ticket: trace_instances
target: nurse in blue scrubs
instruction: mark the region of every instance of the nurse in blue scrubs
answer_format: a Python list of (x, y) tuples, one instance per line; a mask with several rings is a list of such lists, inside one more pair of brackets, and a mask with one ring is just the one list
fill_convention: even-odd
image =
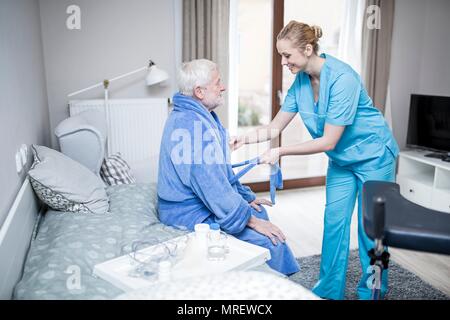
[[(346, 276), (349, 251), (351, 218), (356, 200), (358, 200), (358, 232), (359, 254), (362, 270), (362, 276), (357, 291), (360, 299), (371, 299), (371, 290), (368, 284), (371, 273), (370, 260), (367, 253), (375, 244), (365, 234), (362, 223), (362, 208), (361, 199), (363, 182), (370, 180), (394, 181), (396, 160), (399, 150), (398, 146), (382, 114), (375, 108), (362, 83), (359, 75), (347, 64), (327, 54), (318, 54), (318, 40), (322, 34), (320, 27), (312, 26), (291, 20), (277, 36), (277, 49), (282, 58), (282, 65), (287, 66), (296, 77), (287, 95), (280, 111), (269, 125), (260, 128), (255, 132), (243, 136), (231, 138), (230, 145), (234, 150), (242, 145), (270, 140), (278, 136), (294, 117), (299, 114), (313, 139), (300, 144), (270, 149), (261, 156), (261, 162), (271, 164), (278, 162), (280, 157), (291, 155), (306, 155), (325, 152), (329, 158), (326, 182), (326, 202), (324, 220), (324, 230), (319, 282), (314, 285), (313, 292), (321, 297), (331, 299), (344, 299)], [(387, 292), (387, 269), (383, 275), (382, 296)]]

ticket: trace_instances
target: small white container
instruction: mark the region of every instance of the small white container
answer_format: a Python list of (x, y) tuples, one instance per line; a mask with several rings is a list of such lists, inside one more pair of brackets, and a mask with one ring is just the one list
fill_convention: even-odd
[(195, 232), (195, 241), (197, 245), (200, 250), (204, 250), (206, 255), (207, 246), (208, 236), (210, 230), (210, 226), (209, 225), (204, 223), (199, 223), (201, 224), (196, 224), (194, 228)]

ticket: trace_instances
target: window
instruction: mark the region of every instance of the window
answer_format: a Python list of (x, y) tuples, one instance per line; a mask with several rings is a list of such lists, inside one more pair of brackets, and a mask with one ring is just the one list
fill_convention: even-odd
[[(342, 17), (344, 1), (342, 0), (335, 1), (323, 0), (284, 0), (284, 25), (293, 20), (306, 23), (310, 25), (317, 25), (322, 28), (323, 34), (319, 41), (319, 53), (324, 52), (336, 57), (338, 52), (340, 26)], [(318, 154), (303, 156), (287, 156), (282, 158), (283, 179), (292, 179), (325, 176), (327, 171), (328, 158), (324, 152)], [(284, 131), (282, 135), (282, 145), (291, 145), (310, 140), (311, 136), (298, 115), (297, 115)], [(295, 77), (287, 68), (283, 68), (282, 85), (282, 90), (285, 94), (291, 85)]]
[[(345, 6), (345, 0), (331, 1), (327, 0), (231, 0), (236, 4), (232, 10), (232, 21), (235, 25), (235, 35), (231, 45), (231, 61), (235, 58), (236, 63), (230, 63), (230, 69), (237, 68), (236, 81), (231, 85), (235, 86), (237, 107), (230, 107), (230, 112), (237, 113), (230, 117), (236, 119), (236, 127), (231, 130), (231, 134), (240, 134), (251, 131), (259, 126), (268, 124), (280, 108), (276, 95), (277, 89), (286, 93), (294, 78), (287, 68), (281, 70), (279, 58), (273, 40), (281, 29), (285, 25), (291, 20), (295, 20), (322, 27), (323, 35), (319, 42), (321, 52), (325, 52), (339, 58), (339, 46), (340, 32)], [(284, 180), (289, 182), (290, 187), (307, 186), (324, 182), (328, 160), (326, 154), (322, 153), (317, 155), (283, 157), (281, 162)], [(301, 121), (300, 116), (296, 116), (289, 126), (285, 129), (281, 137), (281, 145), (290, 145), (310, 140), (311, 136)], [(270, 143), (266, 142), (243, 147), (232, 154), (233, 162), (241, 161), (255, 157), (261, 154), (270, 147)], [(240, 180), (245, 183), (250, 183), (267, 181), (269, 176), (269, 166), (261, 166), (254, 169)]]

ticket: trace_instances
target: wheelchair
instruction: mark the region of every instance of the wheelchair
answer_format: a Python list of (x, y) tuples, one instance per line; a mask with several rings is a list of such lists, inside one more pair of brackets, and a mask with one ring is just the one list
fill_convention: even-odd
[(383, 270), (388, 269), (390, 255), (385, 246), (426, 252), (450, 255), (450, 214), (425, 208), (409, 201), (401, 195), (399, 185), (391, 182), (377, 181), (366, 181), (363, 186), (363, 224), (366, 235), (376, 243), (368, 253), (371, 259), (372, 277), (371, 287), (373, 300), (379, 300), (381, 296), (381, 285)]

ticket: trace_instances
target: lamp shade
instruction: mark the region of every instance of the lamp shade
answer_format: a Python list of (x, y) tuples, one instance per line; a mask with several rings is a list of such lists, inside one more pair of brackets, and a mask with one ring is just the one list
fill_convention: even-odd
[(159, 68), (155, 65), (154, 64), (149, 67), (147, 76), (146, 77), (146, 84), (149, 86), (162, 82), (168, 79), (169, 77), (167, 72)]

